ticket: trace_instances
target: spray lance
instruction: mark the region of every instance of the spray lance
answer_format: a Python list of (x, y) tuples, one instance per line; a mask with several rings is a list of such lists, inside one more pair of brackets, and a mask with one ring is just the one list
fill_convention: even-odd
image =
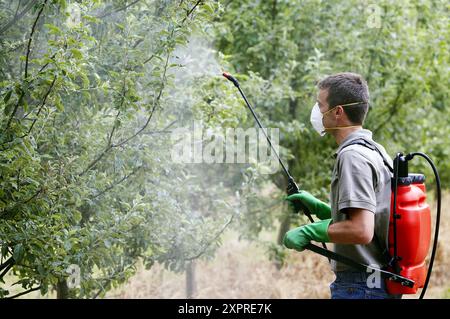
[[(387, 270), (377, 268), (357, 262), (352, 259), (328, 250), (323, 242), (323, 248), (310, 243), (305, 248), (318, 254), (342, 263), (362, 272), (377, 271), (388, 283), (388, 292), (394, 294), (409, 294), (416, 293), (417, 288), (423, 288), (420, 299), (424, 297), (430, 277), (437, 247), (441, 204), (441, 191), (439, 177), (436, 167), (429, 157), (422, 153), (411, 153), (405, 156), (399, 153), (394, 160), (394, 168), (389, 170), (393, 173), (393, 189), (390, 203), (393, 204), (390, 225), (393, 230), (390, 234), (389, 247), (393, 257)], [(420, 246), (420, 240), (413, 244), (409, 244), (409, 238), (398, 238), (399, 226), (403, 236), (414, 235), (420, 231), (417, 227), (417, 218), (422, 225), (422, 233), (430, 228), (428, 220), (430, 219), (428, 205), (424, 205), (425, 195), (424, 176), (420, 174), (408, 174), (407, 162), (415, 156), (420, 156), (426, 159), (432, 168), (436, 179), (437, 189), (437, 211), (434, 242), (428, 271), (426, 271), (425, 261), (426, 253), (418, 261), (416, 251), (428, 251), (428, 244)], [(273, 146), (271, 141), (254, 110), (248, 101), (236, 78), (224, 71), (223, 76), (234, 84), (240, 93), (256, 122), (262, 131), (279, 162), (288, 180), (287, 194), (291, 195), (299, 192), (299, 188)], [(417, 207), (411, 207), (409, 211), (404, 209), (402, 213), (406, 215), (405, 222), (397, 225), (401, 216), (398, 212), (400, 207), (411, 199), (411, 193), (419, 197), (421, 215), (417, 213)], [(300, 203), (296, 204), (296, 211), (302, 211), (312, 224), (314, 221), (308, 208)], [(379, 150), (373, 145), (369, 145), (364, 141), (358, 141), (353, 144), (360, 144), (377, 151), (383, 156)], [(403, 263), (398, 255), (399, 248), (403, 253)], [(397, 185), (399, 180), (402, 185)]]

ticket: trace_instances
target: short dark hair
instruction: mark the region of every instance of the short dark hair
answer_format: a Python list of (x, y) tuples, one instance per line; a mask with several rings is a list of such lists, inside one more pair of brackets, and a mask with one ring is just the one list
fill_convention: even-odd
[(343, 72), (326, 77), (318, 83), (318, 89), (326, 89), (328, 93), (327, 101), (329, 105), (330, 109), (338, 105), (340, 105), (357, 102), (364, 102), (357, 105), (345, 107), (343, 109), (350, 121), (355, 124), (363, 124), (369, 108), (369, 92), (367, 84), (361, 75), (355, 73)]

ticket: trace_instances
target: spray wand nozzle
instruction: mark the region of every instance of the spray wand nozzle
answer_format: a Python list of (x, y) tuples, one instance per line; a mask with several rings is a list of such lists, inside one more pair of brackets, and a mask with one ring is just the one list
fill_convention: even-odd
[(237, 87), (239, 88), (239, 83), (236, 78), (233, 77), (233, 76), (226, 72), (223, 72), (222, 75), (230, 81)]

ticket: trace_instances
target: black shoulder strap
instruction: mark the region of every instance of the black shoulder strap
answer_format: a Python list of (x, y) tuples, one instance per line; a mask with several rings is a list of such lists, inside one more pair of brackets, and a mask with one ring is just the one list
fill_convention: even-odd
[(378, 152), (382, 159), (384, 164), (389, 170), (393, 175), (393, 168), (383, 155), (382, 153), (375, 144), (373, 144), (367, 140), (362, 138), (358, 138), (360, 139), (356, 139), (343, 147), (341, 150), (351, 145), (361, 145), (366, 147), (370, 149)]

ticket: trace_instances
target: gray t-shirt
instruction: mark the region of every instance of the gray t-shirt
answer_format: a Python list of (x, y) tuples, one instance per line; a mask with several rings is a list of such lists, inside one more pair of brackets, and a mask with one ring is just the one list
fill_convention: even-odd
[[(370, 243), (366, 245), (334, 244), (335, 252), (353, 259), (358, 262), (381, 268), (385, 267), (387, 262), (386, 251), (388, 243), (388, 237), (391, 191), (391, 173), (384, 163), (382, 158), (378, 152), (362, 145), (348, 145), (361, 138), (375, 145), (392, 167), (392, 160), (381, 145), (376, 143), (372, 139), (372, 131), (361, 129), (350, 134), (340, 145), (335, 154), (336, 160), (333, 171), (331, 185), (331, 206), (333, 223), (348, 219), (346, 213), (340, 210), (347, 208), (360, 208), (368, 210), (375, 214), (375, 235)], [(333, 271), (351, 270), (352, 268), (341, 263), (333, 261), (332, 266)]]

